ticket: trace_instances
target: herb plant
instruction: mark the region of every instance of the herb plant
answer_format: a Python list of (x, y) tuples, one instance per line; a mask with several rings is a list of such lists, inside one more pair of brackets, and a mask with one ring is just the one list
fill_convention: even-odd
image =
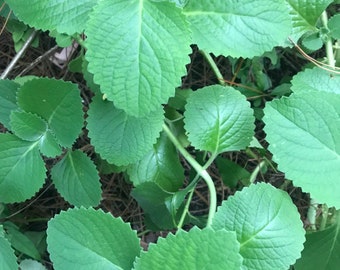
[[(8, 73), (3, 73), (0, 83), (0, 121), (8, 132), (0, 134), (0, 190), (1, 214), (8, 203), (22, 202), (34, 196), (45, 183), (47, 170), (45, 160), (54, 158), (57, 162), (48, 172), (59, 193), (74, 207), (57, 215), (48, 222), (47, 247), (54, 269), (231, 269), (286, 269), (295, 264), (295, 269), (335, 269), (339, 265), (340, 191), (340, 81), (338, 65), (340, 16), (335, 15), (328, 19), (326, 9), (334, 0), (307, 0), (215, 1), (89, 0), (75, 1), (5, 0), (21, 29), (36, 29), (50, 32), (62, 46), (73, 40), (81, 45), (81, 70), (89, 88), (94, 94), (85, 118), (78, 85), (53, 78), (29, 77), (6, 79)], [(216, 189), (207, 169), (214, 161), (225, 169), (228, 164), (222, 153), (256, 148), (266, 151), (254, 138), (255, 119), (263, 121), (268, 148), (279, 168), (294, 185), (309, 193), (315, 202), (323, 205), (325, 216), (321, 229), (306, 235), (299, 214), (288, 193), (267, 183), (254, 183), (254, 177), (246, 174), (243, 188), (217, 207)], [(262, 71), (262, 55), (276, 57), (274, 47), (293, 47), (313, 51), (325, 45), (327, 64), (306, 57), (318, 67), (306, 68), (294, 77), (282, 95), (273, 93), (262, 108), (247, 88), (224, 80), (210, 54), (229, 56), (232, 62), (241, 57), (254, 67), (255, 86), (263, 93), (269, 89), (268, 79)], [(115, 165), (115, 171), (124, 171), (134, 186), (132, 195), (143, 208), (147, 225), (154, 230), (177, 228), (177, 232), (150, 244), (148, 251), (141, 251), (138, 235), (128, 224), (97, 208), (102, 197), (97, 167), (92, 159), (73, 145), (85, 126), (99, 161)], [(29, 269), (28, 263), (39, 265), (40, 256), (32, 242), (18, 231), (13, 223), (5, 221), (0, 228), (0, 269), (18, 269), (18, 263), (12, 247), (37, 261), (22, 261), (21, 269)], [(219, 84), (204, 87), (195, 91), (176, 89), (185, 71), (191, 44), (196, 44), (214, 71)], [(204, 220), (204, 225), (185, 231), (182, 226), (197, 221), (188, 210), (197, 182), (204, 180), (208, 188), (210, 203), (208, 216)], [(178, 152), (196, 172), (189, 184), (183, 187), (184, 171)], [(188, 152), (188, 146), (204, 156), (203, 163)], [(14, 239), (15, 234), (21, 242), (27, 240), (26, 248)]]

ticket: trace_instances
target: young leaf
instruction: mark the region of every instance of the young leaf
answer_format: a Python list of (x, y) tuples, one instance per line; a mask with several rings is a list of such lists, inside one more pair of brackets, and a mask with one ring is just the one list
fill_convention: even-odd
[(42, 186), (46, 176), (45, 172), (46, 172), (45, 166), (38, 149), (38, 142), (31, 142), (23, 141), (14, 135), (8, 134), (0, 134), (0, 164), (1, 162), (0, 171), (0, 201), (6, 203), (21, 202), (33, 196)]
[[(279, 164), (279, 168), (285, 173), (287, 178), (293, 180), (295, 185), (300, 187), (306, 192), (310, 192), (312, 197), (321, 203), (326, 203), (330, 206), (334, 206), (340, 209), (340, 187), (338, 183), (340, 172), (340, 96), (332, 93), (320, 92), (311, 91), (307, 93), (305, 91), (300, 93), (295, 93), (288, 98), (286, 97), (267, 103), (263, 120), (266, 125), (264, 129), (267, 135), (267, 139), (270, 144), (269, 149), (273, 154), (273, 160)], [(322, 182), (322, 188), (319, 187)]]
[(4, 236), (4, 233), (3, 228), (0, 224), (0, 251), (1, 249), (0, 256), (0, 269), (5, 270), (13, 270), (18, 269), (18, 265), (16, 261), (17, 258), (16, 257), (12, 248), (11, 249), (11, 245), (8, 241)]
[(290, 38), (296, 42), (303, 34), (309, 31), (313, 31), (313, 32), (317, 30), (316, 25), (317, 21), (321, 14), (332, 1), (333, 0), (286, 0), (289, 8), (289, 13), (291, 17), (293, 26), (292, 32)]
[(145, 116), (158, 109), (159, 105), (166, 102), (170, 96), (174, 95), (175, 87), (179, 85), (181, 76), (186, 72), (185, 68), (190, 50), (190, 34), (184, 17), (175, 5), (166, 1), (158, 3), (147, 1), (103, 0), (98, 3), (93, 12), (87, 26), (86, 33), (87, 52), (86, 57), (89, 62), (88, 70), (94, 74), (94, 81), (101, 86), (101, 90), (109, 100), (114, 101), (115, 106), (130, 115), (139, 116)]
[(175, 147), (165, 134), (161, 132), (161, 135), (157, 142), (153, 147), (152, 150), (139, 161), (137, 163), (133, 164), (128, 167), (127, 172), (129, 175), (130, 179), (133, 183), (136, 186), (144, 182), (154, 182), (167, 191), (173, 192), (177, 191), (179, 187), (183, 184), (184, 176), (184, 171), (179, 160), (179, 157)]
[(48, 157), (50, 157), (52, 158), (57, 156), (61, 154), (62, 153), (62, 149), (58, 143), (53, 133), (49, 130), (47, 130), (45, 134), (40, 138), (39, 143), (39, 149), (41, 153), (42, 154)]
[(284, 1), (260, 0), (262, 1), (242, 0), (234, 0), (226, 2), (222, 0), (207, 1), (205, 0), (190, 1), (184, 8), (184, 13), (191, 24), (190, 26), (193, 33), (193, 43), (197, 44), (200, 49), (208, 52), (212, 52), (216, 55), (229, 55), (233, 57), (246, 57), (250, 58), (254, 56), (261, 55), (266, 51), (270, 51), (273, 47), (284, 43), (288, 36), (291, 30), (291, 23), (287, 7)]
[(16, 103), (16, 94), (19, 87), (19, 84), (9, 80), (0, 80), (0, 121), (7, 129), (11, 129), (9, 124), (10, 120), (10, 115), (11, 111), (17, 109), (18, 107)]
[(20, 270), (47, 270), (47, 268), (40, 263), (40, 262), (29, 259), (25, 259), (21, 261), (19, 266)]
[(57, 189), (66, 200), (72, 204), (79, 207), (82, 206), (87, 207), (92, 206), (96, 206), (99, 204), (101, 197), (101, 188), (98, 173), (94, 164), (83, 152), (78, 150), (76, 151), (68, 151), (64, 158), (53, 167), (51, 171), (52, 180)]
[(339, 268), (340, 262), (340, 213), (338, 210), (336, 223), (325, 229), (325, 230), (312, 233), (306, 235), (306, 241), (304, 250), (302, 252), (302, 256), (293, 267), (297, 270), (314, 269), (320, 269), (331, 270)]
[(117, 269), (131, 270), (135, 257), (139, 255), (140, 251), (139, 240), (135, 231), (132, 230), (129, 225), (125, 223), (119, 218), (115, 218), (110, 214), (99, 210), (80, 208), (75, 208), (61, 213), (48, 222), (47, 237), (48, 250), (51, 259), (56, 270), (71, 269), (82, 269), (86, 270), (99, 269)]
[(228, 151), (233, 151), (242, 149), (249, 145), (253, 135), (254, 125), (254, 120), (253, 113), (248, 102), (243, 95), (231, 87), (224, 87), (217, 85), (213, 85), (201, 89), (195, 92), (188, 98), (187, 102), (184, 123), (185, 121), (185, 127), (188, 133), (188, 138), (194, 147), (203, 150), (212, 152), (216, 154)]
[(335, 93), (340, 95), (340, 76), (333, 76), (328, 72), (317, 67), (311, 69), (307, 69), (299, 73), (293, 77), (292, 84), (291, 88), (293, 92), (298, 93), (310, 91), (325, 92)]
[(78, 1), (60, 0), (56, 1), (34, 0), (29, 1), (23, 0), (6, 0), (6, 2), (10, 7), (18, 18), (33, 27), (44, 30), (56, 30), (61, 33), (65, 33), (71, 35), (75, 33), (80, 33), (84, 30), (84, 26), (88, 19), (89, 14), (92, 10), (93, 6), (97, 4), (97, 0), (86, 0)]
[(92, 143), (99, 154), (110, 163), (120, 166), (137, 162), (140, 159), (150, 150), (158, 137), (161, 130), (162, 130), (163, 118), (163, 112), (161, 108), (146, 117), (138, 118), (128, 115), (123, 111), (114, 107), (113, 103), (108, 101), (104, 101), (97, 95), (93, 100), (88, 111), (87, 126)]
[(148, 252), (142, 252), (140, 257), (136, 261), (134, 270), (142, 270), (146, 269), (151, 270), (165, 269), (163, 270), (184, 269), (198, 270), (205, 269), (240, 269), (242, 262), (242, 258), (239, 253), (240, 246), (236, 239), (235, 232), (229, 232), (225, 230), (221, 230), (215, 231), (209, 228), (201, 230), (195, 227), (188, 232), (181, 230), (176, 233), (176, 235), (170, 234), (165, 238), (159, 238), (157, 244), (150, 244)]
[(223, 229), (232, 231), (236, 231), (238, 241), (240, 242), (240, 253), (244, 259), (243, 263), (244, 269), (280, 269), (285, 270), (299, 258), (302, 250), (305, 239), (303, 226), (296, 208), (292, 202), (288, 194), (275, 188), (269, 184), (261, 183), (244, 188), (231, 197), (220, 206), (213, 220), (212, 228), (216, 230)]
[(40, 139), (47, 130), (48, 127), (46, 121), (40, 117), (35, 114), (29, 113), (22, 111), (12, 111), (11, 115), (10, 116), (11, 121), (10, 123), (12, 130), (16, 136), (17, 136), (24, 140), (31, 141), (36, 141)]
[(83, 116), (81, 99), (77, 85), (69, 82), (46, 78), (41, 78), (28, 81), (22, 85), (18, 92), (18, 104), (20, 108), (27, 112), (33, 113), (38, 115), (44, 119), (60, 144), (65, 147), (71, 147), (73, 143), (79, 134), (83, 125)]

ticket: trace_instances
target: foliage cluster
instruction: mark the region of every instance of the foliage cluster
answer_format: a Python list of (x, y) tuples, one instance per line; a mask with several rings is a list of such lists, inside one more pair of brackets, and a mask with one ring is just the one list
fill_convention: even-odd
[[(75, 42), (81, 46), (78, 67), (94, 96), (85, 117), (78, 86), (74, 83), (52, 78), (20, 77), (0, 80), (0, 123), (9, 131), (0, 135), (0, 218), (0, 269), (18, 269), (18, 262), (14, 252), (36, 260), (20, 260), (21, 269), (45, 268), (40, 262), (41, 254), (29, 235), (22, 233), (14, 223), (6, 221), (6, 204), (25, 201), (35, 195), (43, 185), (48, 173), (58, 191), (74, 208), (61, 212), (48, 222), (47, 249), (55, 269), (160, 269), (160, 265), (165, 269), (286, 269), (295, 264), (295, 269), (335, 269), (339, 264), (340, 210), (340, 88), (339, 65), (340, 14), (327, 14), (326, 7), (339, 1), (323, 0), (236, 1), (176, 0), (85, 0), (79, 1), (5, 0), (13, 14), (1, 8), (1, 16), (10, 17), (9, 28), (19, 51), (36, 29), (48, 32), (62, 48)], [(144, 210), (146, 225), (153, 230), (177, 228), (177, 232), (150, 245), (147, 252), (141, 250), (136, 232), (126, 223), (96, 208), (101, 200), (101, 185), (97, 167), (104, 162), (111, 172), (125, 172), (134, 187), (132, 195)], [(277, 166), (295, 186), (310, 194), (316, 204), (311, 206), (310, 221), (319, 228), (306, 235), (298, 211), (287, 193), (266, 183), (254, 183), (254, 176), (226, 158), (222, 153), (255, 149), (262, 153), (260, 166)], [(177, 88), (185, 71), (191, 44), (196, 44), (213, 69), (220, 84), (194, 90)], [(265, 68), (265, 61), (269, 59), (271, 66), (280, 69), (280, 57), (278, 47), (287, 49), (293, 45), (318, 68), (307, 66), (287, 82), (284, 77), (274, 89)], [(234, 179), (225, 181), (226, 185), (236, 187), (235, 181), (242, 179), (243, 188), (217, 208), (216, 190), (207, 169), (214, 161), (222, 173)], [(195, 187), (203, 179), (209, 189), (210, 209), (207, 217), (193, 217), (188, 210)], [(210, 54), (228, 56), (234, 75), (233, 81), (225, 81)], [(96, 163), (81, 149), (75, 149), (74, 143), (85, 127), (96, 153)], [(255, 121), (263, 121), (269, 147), (265, 150), (254, 137)], [(196, 172), (184, 188), (184, 171), (179, 153)], [(303, 50), (312, 52), (325, 46), (326, 63), (310, 58)], [(324, 216), (319, 225), (312, 213), (317, 204), (323, 204)], [(56, 159), (56, 164), (47, 172), (45, 162), (47, 158)], [(202, 163), (187, 151), (188, 145), (195, 150), (191, 153), (204, 156)], [(186, 232), (181, 228), (188, 223), (199, 225)], [(269, 150), (273, 156), (272, 161), (265, 159)], [(253, 77), (249, 81), (249, 69)]]

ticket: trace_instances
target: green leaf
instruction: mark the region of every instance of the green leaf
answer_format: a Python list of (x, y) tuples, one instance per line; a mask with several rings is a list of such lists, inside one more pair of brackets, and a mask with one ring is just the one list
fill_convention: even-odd
[(297, 262), (294, 266), (296, 270), (321, 269), (326, 270), (330, 270), (337, 269), (340, 264), (340, 215), (339, 210), (337, 214), (337, 219), (336, 223), (322, 231), (311, 233), (306, 235), (306, 241), (304, 250), (302, 252), (302, 257)]
[(221, 230), (215, 231), (209, 228), (201, 230), (195, 227), (188, 232), (181, 230), (176, 233), (176, 235), (170, 234), (165, 238), (159, 238), (157, 244), (151, 244), (147, 252), (142, 252), (140, 258), (137, 259), (134, 269), (139, 270), (157, 270), (161, 268), (165, 270), (182, 269), (198, 270), (205, 269), (241, 269), (242, 258), (239, 254), (239, 244), (236, 239), (235, 232), (229, 232), (225, 230)]
[(208, 52), (212, 52), (216, 55), (229, 55), (233, 57), (246, 57), (250, 58), (254, 56), (261, 55), (265, 52), (271, 50), (275, 46), (282, 45), (289, 35), (291, 28), (291, 23), (286, 4), (282, 1), (263, 0), (259, 1), (245, 0), (232, 0), (227, 3), (222, 0), (207, 1), (205, 0), (190, 1), (184, 8), (184, 13), (191, 24), (191, 28), (193, 35), (193, 43), (198, 45), (199, 48)]
[(216, 230), (223, 229), (232, 231), (236, 231), (238, 241), (240, 242), (240, 253), (244, 259), (243, 264), (243, 269), (280, 269), (285, 270), (298, 259), (303, 248), (303, 243), (305, 240), (303, 226), (298, 212), (289, 195), (283, 191), (276, 189), (269, 184), (259, 183), (245, 188), (231, 197), (220, 206), (213, 220), (212, 228)]
[(335, 39), (340, 39), (340, 14), (337, 14), (333, 16), (328, 20), (328, 27), (330, 31), (330, 35)]
[(84, 30), (84, 26), (88, 20), (89, 14), (94, 6), (99, 1), (95, 0), (85, 0), (79, 1), (59, 0), (55, 1), (35, 0), (28, 1), (24, 0), (6, 0), (6, 2), (10, 7), (18, 18), (31, 26), (45, 31), (50, 30), (56, 30), (61, 33), (65, 33), (71, 35), (75, 33), (80, 33)]
[(10, 242), (13, 248), (14, 248), (18, 251), (29, 256), (34, 259), (39, 260), (41, 259), (39, 252), (32, 241), (25, 235), (21, 232), (20, 233), (19, 228), (12, 223), (10, 222), (6, 222), (4, 226), (5, 226), (6, 232), (6, 237)]
[(0, 172), (0, 201), (6, 203), (21, 202), (33, 196), (43, 185), (46, 175), (45, 165), (39, 153), (37, 142), (31, 142), (23, 141), (14, 135), (8, 134), (0, 134), (0, 165), (1, 163)]
[(5, 270), (16, 270), (18, 269), (18, 265), (16, 261), (16, 259), (17, 259), (11, 246), (7, 239), (4, 236), (4, 231), (2, 226), (0, 224), (0, 251), (1, 249), (0, 256), (0, 269)]
[(319, 34), (320, 33), (316, 33), (312, 32), (304, 35), (303, 36), (301, 42), (304, 48), (305, 48), (310, 51), (315, 51), (321, 49), (323, 45), (323, 42)]
[(317, 21), (322, 13), (326, 8), (333, 0), (285, 0), (288, 5), (290, 15), (292, 20), (293, 28), (290, 37), (293, 41), (297, 42), (300, 37), (305, 33), (309, 31), (315, 32), (317, 30), (316, 25)]
[(36, 141), (40, 139), (47, 130), (48, 127), (46, 121), (40, 117), (35, 114), (29, 113), (22, 111), (12, 111), (11, 115), (10, 116), (11, 121), (10, 124), (15, 135), (19, 137), (24, 140), (31, 141)]
[(38, 115), (44, 119), (55, 136), (59, 144), (65, 147), (71, 147), (73, 143), (78, 136), (83, 125), (83, 116), (81, 99), (78, 87), (73, 83), (47, 78), (41, 78), (28, 81), (22, 85), (18, 92), (18, 104), (20, 108), (27, 112), (33, 113)]
[(137, 163), (133, 164), (128, 167), (127, 172), (131, 180), (135, 186), (145, 182), (154, 182), (167, 191), (177, 191), (179, 187), (183, 184), (184, 176), (184, 170), (180, 162), (178, 153), (177, 153), (176, 149), (165, 133), (162, 133), (156, 144), (154, 145), (152, 150), (139, 161)]
[(231, 188), (235, 188), (238, 182), (240, 181), (244, 183), (248, 183), (251, 175), (248, 171), (236, 163), (229, 160), (221, 157), (217, 157), (215, 161), (218, 169), (223, 180), (224, 184)]
[(94, 74), (94, 80), (101, 88), (109, 100), (113, 101), (116, 107), (124, 110), (127, 114), (137, 116), (145, 116), (158, 109), (161, 104), (166, 102), (170, 96), (174, 95), (175, 89), (181, 83), (180, 78), (186, 72), (185, 68), (190, 50), (190, 35), (185, 18), (179, 9), (174, 4), (166, 2), (156, 3), (152, 1), (146, 1), (134, 0), (130, 1), (120, 0), (113, 1), (109, 0), (104, 0), (99, 2), (91, 16), (86, 29), (87, 49), (86, 57), (89, 62), (88, 70)]
[(82, 206), (86, 207), (98, 205), (101, 199), (101, 187), (97, 170), (94, 164), (87, 155), (78, 150), (76, 151), (68, 151), (64, 158), (53, 167), (51, 172), (52, 180), (58, 191), (67, 201), (74, 205), (79, 207)]
[(41, 153), (42, 154), (48, 157), (50, 157), (52, 158), (57, 156), (61, 154), (62, 153), (62, 149), (58, 143), (55, 136), (54, 135), (50, 130), (46, 130), (48, 131), (40, 138), (39, 143), (39, 149)]
[(87, 126), (92, 143), (99, 154), (110, 163), (120, 166), (137, 162), (140, 159), (150, 150), (158, 137), (161, 130), (162, 130), (163, 118), (163, 112), (161, 109), (145, 117), (139, 118), (128, 115), (123, 111), (114, 107), (112, 102), (104, 101), (97, 95), (93, 100), (88, 111)]
[(135, 232), (130, 228), (129, 224), (125, 223), (119, 218), (115, 218), (110, 214), (99, 210), (80, 208), (76, 208), (63, 211), (48, 222), (47, 237), (48, 250), (55, 269), (81, 269), (85, 270), (100, 269), (117, 269), (131, 270), (135, 257), (139, 255), (140, 251), (139, 240)]
[(322, 92), (326, 92), (335, 93), (340, 95), (340, 87), (339, 89), (340, 81), (340, 76), (334, 76), (330, 73), (317, 67), (311, 69), (307, 69), (299, 73), (293, 77), (291, 90), (294, 92), (299, 93), (303, 92), (308, 95), (309, 94), (305, 92), (313, 91)]
[(172, 198), (174, 194), (166, 191), (160, 187), (157, 183), (153, 182), (147, 182), (140, 184), (135, 188), (134, 188), (131, 194), (136, 200), (141, 207), (143, 208), (144, 212), (154, 225), (161, 229), (171, 229), (176, 227), (176, 222), (175, 218), (172, 213), (171, 208), (171, 204)]
[(18, 107), (16, 103), (16, 94), (18, 90), (19, 86), (19, 84), (9, 80), (0, 80), (0, 122), (8, 129), (10, 129), (10, 115), (11, 111), (17, 109)]
[(188, 138), (194, 147), (203, 150), (212, 152), (216, 154), (227, 151), (236, 151), (244, 148), (249, 145), (254, 133), (254, 120), (253, 113), (248, 102), (243, 95), (231, 87), (224, 87), (217, 85), (213, 85), (201, 89), (195, 92), (188, 98), (187, 102), (184, 123), (185, 121), (185, 127), (188, 133)]
[[(267, 135), (267, 140), (270, 144), (269, 149), (273, 154), (273, 160), (278, 163), (279, 169), (284, 172), (287, 178), (294, 181), (294, 185), (300, 187), (320, 203), (326, 203), (330, 206), (334, 206), (340, 209), (340, 188), (339, 184), (340, 166), (340, 96), (332, 93), (309, 91), (308, 93), (304, 91), (300, 93), (295, 93), (288, 98), (286, 97), (267, 103), (263, 120), (266, 125), (264, 129)], [(319, 187), (322, 182), (322, 188)]]

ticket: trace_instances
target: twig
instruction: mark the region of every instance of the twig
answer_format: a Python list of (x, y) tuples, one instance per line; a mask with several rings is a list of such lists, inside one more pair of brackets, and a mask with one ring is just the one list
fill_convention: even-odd
[(22, 56), (33, 41), (36, 36), (37, 32), (35, 29), (26, 41), (23, 46), (15, 56), (2, 74), (1, 77), (1, 79), (5, 79), (15, 66), (16, 64)]

